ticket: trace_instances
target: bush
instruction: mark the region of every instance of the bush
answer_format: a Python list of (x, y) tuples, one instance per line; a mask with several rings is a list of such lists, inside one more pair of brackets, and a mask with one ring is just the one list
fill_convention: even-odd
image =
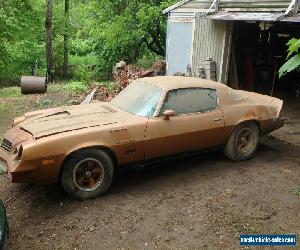
[(100, 80), (99, 73), (99, 68), (97, 67), (82, 65), (74, 65), (70, 67), (70, 78), (77, 81), (81, 81), (87, 83), (87, 84), (93, 80), (96, 81)]
[(154, 63), (155, 62), (159, 60), (163, 60), (163, 57), (153, 53), (149, 51), (146, 51), (137, 61), (137, 65), (145, 69), (151, 68)]

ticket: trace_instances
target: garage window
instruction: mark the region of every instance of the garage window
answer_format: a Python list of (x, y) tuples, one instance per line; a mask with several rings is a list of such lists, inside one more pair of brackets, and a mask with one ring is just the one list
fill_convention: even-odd
[(218, 107), (218, 101), (217, 94), (216, 90), (211, 89), (195, 88), (190, 88), (186, 89), (179, 89), (173, 90), (168, 92), (162, 106), (160, 114), (162, 115), (164, 111), (169, 110), (173, 110), (176, 115), (184, 114), (188, 114), (200, 112), (206, 112), (214, 110)]

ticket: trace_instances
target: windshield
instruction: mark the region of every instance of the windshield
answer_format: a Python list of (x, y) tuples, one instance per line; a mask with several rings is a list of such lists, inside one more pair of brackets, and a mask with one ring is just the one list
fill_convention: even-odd
[(156, 86), (142, 82), (133, 82), (111, 101), (111, 105), (112, 104), (118, 107), (123, 110), (134, 114), (139, 116), (148, 117), (153, 117), (162, 94), (162, 89)]

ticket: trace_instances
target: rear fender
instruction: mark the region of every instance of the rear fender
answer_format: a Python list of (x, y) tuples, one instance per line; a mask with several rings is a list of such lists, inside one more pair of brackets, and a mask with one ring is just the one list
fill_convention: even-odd
[(283, 101), (277, 98), (273, 98), (272, 103), (273, 104), (276, 111), (276, 118), (278, 118), (282, 117), (282, 113)]

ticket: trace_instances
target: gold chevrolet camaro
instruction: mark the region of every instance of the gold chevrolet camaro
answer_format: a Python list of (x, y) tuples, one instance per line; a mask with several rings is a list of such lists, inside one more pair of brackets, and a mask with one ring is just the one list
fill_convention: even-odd
[(10, 178), (13, 183), (26, 183), (33, 182), (50, 183), (61, 182), (66, 192), (76, 198), (82, 200), (96, 197), (104, 193), (110, 186), (116, 169), (127, 164), (142, 164), (167, 157), (221, 147), (229, 158), (236, 161), (246, 160), (251, 157), (257, 148), (259, 137), (283, 126), (283, 121), (281, 117), (282, 101), (276, 98), (249, 92), (232, 89), (223, 84), (197, 78), (181, 77), (155, 77), (139, 79), (134, 81), (109, 103), (98, 102), (66, 107), (61, 107), (27, 113), (15, 119), (12, 128), (7, 131), (0, 148), (0, 167), (9, 173)]

